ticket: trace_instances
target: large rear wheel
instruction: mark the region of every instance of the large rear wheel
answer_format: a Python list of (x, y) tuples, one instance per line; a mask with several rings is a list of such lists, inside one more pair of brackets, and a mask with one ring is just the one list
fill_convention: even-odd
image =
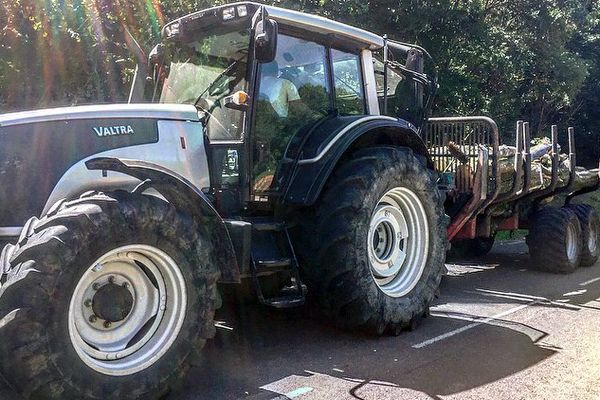
[(313, 211), (302, 219), (303, 233), (299, 239), (304, 278), (324, 313), (342, 327), (363, 327), (380, 334), (387, 330), (397, 333), (425, 314), (438, 288), (442, 274), (447, 243), (445, 230), (447, 224), (442, 205), (442, 197), (438, 191), (433, 174), (408, 149), (388, 148), (369, 148), (357, 152), (339, 166), (330, 179)]
[(0, 347), (3, 359), (0, 368), (3, 376), (28, 399), (131, 399), (160, 397), (186, 373), (191, 355), (199, 350), (214, 333), (213, 315), (220, 302), (215, 283), (219, 275), (215, 257), (203, 231), (191, 218), (176, 211), (172, 206), (158, 198), (124, 192), (110, 194), (90, 193), (75, 201), (61, 202), (40, 220), (33, 218), (26, 225), (16, 246), (8, 246), (0, 260), (6, 272), (0, 291)]

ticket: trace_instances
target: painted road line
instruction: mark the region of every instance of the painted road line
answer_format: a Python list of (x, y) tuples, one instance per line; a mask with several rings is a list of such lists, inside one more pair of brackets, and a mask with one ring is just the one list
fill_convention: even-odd
[(290, 399), (297, 397), (310, 392), (314, 390), (312, 387), (302, 387), (297, 389), (296, 389), (285, 394), (286, 397)]
[(597, 277), (581, 283), (578, 285), (583, 286), (584, 286), (600, 281), (600, 277)]
[[(496, 326), (511, 329), (511, 330), (520, 332), (529, 337), (533, 342), (537, 342), (547, 335), (544, 331), (534, 328), (528, 325), (517, 322), (504, 319), (498, 319), (487, 322), (488, 325)], [(452, 319), (455, 320), (460, 320), (478, 323), (485, 319), (485, 317), (473, 316), (463, 314), (459, 314), (451, 312), (431, 312), (431, 316), (435, 317)]]
[(551, 302), (551, 300), (545, 297), (535, 296), (526, 294), (511, 292), (505, 292), (493, 290), (483, 289), (474, 289), (476, 290), (472, 293), (485, 293), (492, 294), (500, 296), (510, 296), (519, 297), (523, 299), (524, 300), (538, 300), (542, 301)]
[(581, 290), (577, 290), (569, 292), (563, 294), (563, 297), (568, 297), (582, 295), (586, 293), (587, 291), (587, 289), (579, 289)]
[(417, 349), (426, 347), (439, 341), (447, 339), (451, 337), (469, 330), (479, 326), (509, 315), (515, 313), (528, 307), (539, 303), (539, 299), (526, 304), (518, 306), (493, 316), (482, 319), (480, 322), (473, 323), (427, 340), (412, 346), (413, 348)]
[(215, 324), (214, 324), (216, 328), (224, 329), (229, 331), (233, 331), (234, 329), (234, 328), (227, 326), (225, 321), (215, 321)]
[(570, 299), (551, 300), (547, 298), (543, 297), (520, 294), (510, 293), (502, 294), (505, 292), (500, 292), (482, 289), (476, 289), (476, 291), (464, 291), (467, 293), (474, 294), (478, 294), (484, 296), (489, 296), (508, 299), (517, 301), (526, 302), (537, 300), (539, 301), (539, 304), (550, 305), (577, 311), (580, 310), (580, 307), (574, 305), (566, 304)]

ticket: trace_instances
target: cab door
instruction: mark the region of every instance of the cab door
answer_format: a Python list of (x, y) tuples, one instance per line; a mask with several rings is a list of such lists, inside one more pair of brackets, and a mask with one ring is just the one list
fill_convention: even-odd
[(269, 196), (276, 195), (280, 193), (286, 173), (295, 160), (297, 154), (289, 154), (290, 143), (301, 142), (315, 125), (332, 114), (334, 108), (333, 104), (329, 63), (329, 48), (316, 42), (280, 33), (279, 32), (276, 56), (273, 62), (259, 65), (253, 107), (254, 112), (251, 150), (252, 160), (250, 189), (252, 201), (268, 200)]

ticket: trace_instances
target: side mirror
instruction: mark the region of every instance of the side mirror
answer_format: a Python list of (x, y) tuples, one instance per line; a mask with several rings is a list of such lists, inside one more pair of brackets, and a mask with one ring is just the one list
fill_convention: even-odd
[(272, 62), (275, 58), (277, 46), (278, 28), (277, 22), (268, 18), (268, 14), (263, 6), (257, 12), (253, 18), (254, 34), (254, 58), (260, 63), (267, 63)]

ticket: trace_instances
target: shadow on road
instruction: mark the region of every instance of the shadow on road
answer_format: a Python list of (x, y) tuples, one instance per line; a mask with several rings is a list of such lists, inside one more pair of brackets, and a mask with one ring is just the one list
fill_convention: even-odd
[[(444, 278), (441, 296), (436, 303), (431, 317), (427, 318), (417, 330), (394, 337), (375, 338), (337, 330), (324, 321), (309, 315), (307, 308), (289, 312), (278, 312), (256, 305), (226, 304), (216, 317), (221, 322), (216, 338), (205, 347), (203, 363), (192, 370), (182, 390), (172, 395), (173, 399), (279, 399), (292, 398), (304, 393), (303, 399), (366, 399), (435, 398), (468, 390), (503, 378), (528, 368), (551, 356), (558, 350), (542, 343), (547, 334), (534, 327), (500, 318), (487, 319), (477, 307), (480, 303), (487, 306), (509, 302), (513, 305), (533, 303), (537, 306), (558, 307), (576, 311), (600, 296), (600, 282), (594, 282), (573, 290), (575, 283), (587, 278), (591, 270), (567, 276), (542, 273), (527, 268), (528, 258), (521, 245), (511, 249), (500, 248), (483, 261), (464, 267), (450, 267), (450, 275)], [(465, 330), (464, 334), (415, 349), (416, 344), (446, 333)], [(462, 312), (447, 307), (457, 302), (476, 305), (475, 312)], [(265, 385), (271, 392), (258, 390)], [(452, 274), (452, 270), (464, 272)]]
[[(286, 385), (286, 377), (304, 375), (302, 386), (316, 387), (325, 383), (333, 399), (355, 398), (360, 399), (389, 399), (402, 398), (393, 394), (399, 389), (411, 389), (410, 398), (414, 398), (414, 392), (420, 392), (434, 398), (467, 390), (502, 378), (529, 367), (551, 356), (555, 351), (537, 345), (530, 336), (517, 329), (495, 325), (487, 325), (481, 328), (485, 330), (485, 342), (463, 343), (459, 350), (436, 345), (415, 351), (402, 337), (371, 338), (340, 332), (321, 322), (301, 314), (292, 317), (266, 311), (258, 307), (243, 307), (233, 323), (238, 328), (231, 331), (219, 330), (216, 340), (206, 346), (204, 364), (192, 371), (186, 389), (177, 398), (200, 399), (239, 398), (254, 392), (260, 386), (279, 381), (279, 385), (270, 387), (280, 393), (289, 393), (299, 385), (297, 377)], [(465, 326), (470, 322), (460, 320), (450, 321), (432, 317), (421, 326), (419, 333), (424, 337), (429, 326), (439, 323), (457, 328)], [(324, 383), (318, 375), (325, 375), (329, 379)], [(310, 379), (315, 374), (308, 371), (317, 372), (317, 380)], [(380, 397), (379, 390), (384, 390), (385, 394)], [(263, 398), (278, 398), (273, 395)]]

